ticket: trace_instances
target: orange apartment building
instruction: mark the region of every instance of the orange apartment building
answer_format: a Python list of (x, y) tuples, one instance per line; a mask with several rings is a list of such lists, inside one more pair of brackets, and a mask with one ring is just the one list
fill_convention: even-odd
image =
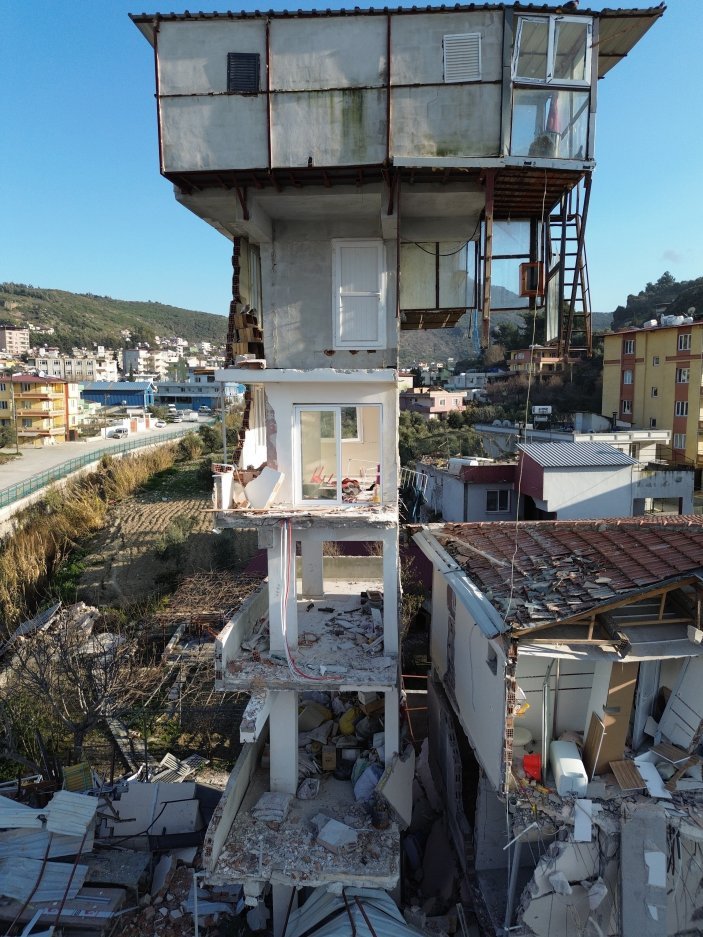
[(64, 442), (74, 434), (77, 428), (78, 386), (55, 378), (40, 377), (29, 374), (17, 374), (0, 378), (0, 426), (16, 429), (18, 444), (39, 447)]
[(603, 378), (603, 414), (615, 414), (617, 419), (638, 428), (669, 429), (672, 434), (670, 459), (703, 468), (703, 410), (701, 404), (701, 394), (703, 390), (703, 322), (688, 322), (683, 324), (650, 328), (635, 328), (605, 336)]

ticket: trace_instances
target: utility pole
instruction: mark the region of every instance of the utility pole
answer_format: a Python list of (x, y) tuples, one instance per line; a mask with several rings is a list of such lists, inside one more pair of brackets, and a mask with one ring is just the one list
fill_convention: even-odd
[(14, 387), (14, 375), (10, 374), (11, 403), (12, 407), (15, 438), (16, 455), (19, 455), (18, 428), (17, 423), (17, 408)]

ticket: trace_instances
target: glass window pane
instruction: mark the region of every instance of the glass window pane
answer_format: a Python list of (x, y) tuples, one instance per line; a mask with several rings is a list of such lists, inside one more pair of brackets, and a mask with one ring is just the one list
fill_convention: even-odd
[(513, 93), (513, 109), (511, 155), (526, 156), (537, 158), (582, 159), (586, 157), (588, 128), (589, 92), (531, 88), (527, 89), (515, 89)]
[(309, 409), (300, 411), (300, 473), (302, 500), (324, 500), (337, 498), (337, 450), (338, 444), (335, 431), (335, 411)]
[[(373, 501), (378, 467), (381, 461), (381, 408), (377, 406), (341, 407), (343, 437), (341, 442), (342, 454), (342, 499), (346, 501)], [(347, 436), (353, 429), (349, 411), (353, 411), (355, 415), (356, 437)]]
[(587, 50), (588, 28), (587, 24), (557, 20), (555, 32), (555, 56), (553, 80), (562, 80), (583, 81), (587, 80)]
[(516, 77), (537, 80), (546, 80), (547, 74), (547, 65), (549, 26), (548, 20), (521, 19), (518, 37), (518, 46), (515, 73)]

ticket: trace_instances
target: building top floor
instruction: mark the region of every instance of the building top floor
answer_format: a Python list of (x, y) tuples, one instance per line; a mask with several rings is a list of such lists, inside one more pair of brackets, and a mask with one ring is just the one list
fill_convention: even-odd
[[(654, 320), (640, 328), (632, 328), (604, 335), (604, 367), (621, 361), (625, 364), (635, 365), (641, 363), (655, 366), (664, 365), (675, 358), (699, 358), (703, 352), (703, 321), (694, 321), (692, 317), (676, 316), (664, 316), (660, 325)], [(648, 362), (644, 357), (650, 351), (656, 353), (657, 357)]]
[[(663, 8), (563, 12), (560, 6), (470, 5), (451, 8), (248, 13), (132, 15), (133, 21), (155, 48), (162, 166), (165, 173), (215, 173), (230, 170), (314, 169), (322, 185), (328, 169), (390, 164), (458, 166), (499, 158), (582, 165), (593, 160), (595, 85), (636, 43), (663, 12)], [(304, 125), (310, 133), (293, 132)]]

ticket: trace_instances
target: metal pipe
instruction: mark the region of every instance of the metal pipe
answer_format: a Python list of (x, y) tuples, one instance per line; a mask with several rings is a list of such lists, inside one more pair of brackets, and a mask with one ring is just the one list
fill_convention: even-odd
[(550, 737), (548, 713), (549, 701), (549, 683), (551, 676), (551, 672), (555, 661), (553, 658), (549, 663), (542, 688), (542, 711), (541, 715), (542, 731), (542, 754), (541, 775), (540, 779), (543, 783), (546, 776), (546, 769), (548, 754)]

